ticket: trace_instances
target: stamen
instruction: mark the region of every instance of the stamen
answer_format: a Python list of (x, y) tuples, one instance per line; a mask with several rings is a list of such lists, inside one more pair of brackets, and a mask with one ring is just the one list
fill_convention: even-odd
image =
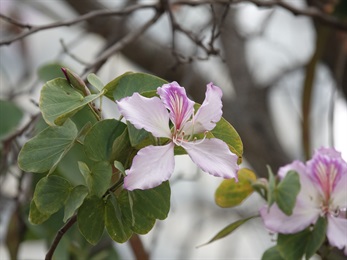
[(199, 141), (200, 142), (196, 142), (198, 139), (195, 137), (194, 136), (194, 140), (192, 140), (196, 143), (194, 143), (194, 145), (198, 145), (202, 143), (206, 138), (208, 131), (206, 131), (205, 130), (203, 139), (199, 139)]

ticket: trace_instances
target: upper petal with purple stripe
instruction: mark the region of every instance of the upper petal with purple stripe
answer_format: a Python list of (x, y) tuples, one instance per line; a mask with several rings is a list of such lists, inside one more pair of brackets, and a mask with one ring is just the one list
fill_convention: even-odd
[(194, 102), (187, 97), (185, 89), (176, 82), (171, 82), (173, 83), (165, 84), (157, 89), (157, 92), (165, 106), (170, 112), (170, 118), (174, 125), (177, 130), (181, 130), (182, 126), (190, 119), (193, 114), (194, 108)]

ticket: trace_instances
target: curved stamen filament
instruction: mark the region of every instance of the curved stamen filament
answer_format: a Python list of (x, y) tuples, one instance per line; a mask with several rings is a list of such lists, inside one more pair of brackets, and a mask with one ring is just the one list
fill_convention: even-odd
[(208, 131), (205, 131), (204, 133), (204, 137), (203, 138), (198, 140), (195, 136), (194, 138), (194, 144), (196, 145), (200, 144), (206, 139)]

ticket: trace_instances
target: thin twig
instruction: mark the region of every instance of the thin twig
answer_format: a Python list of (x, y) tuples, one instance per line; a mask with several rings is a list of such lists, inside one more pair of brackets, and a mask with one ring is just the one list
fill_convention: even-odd
[(291, 14), (311, 17), (316, 19), (322, 23), (336, 29), (347, 31), (347, 22), (342, 21), (331, 15), (325, 13), (314, 7), (308, 7), (304, 9), (296, 7), (291, 4), (287, 1), (279, 0), (270, 0), (266, 1), (260, 0), (197, 0), (193, 1), (187, 0), (178, 0), (174, 2), (173, 1), (172, 5), (183, 5), (196, 6), (204, 4), (227, 4), (232, 5), (242, 3), (252, 3), (259, 7), (270, 8), (277, 7), (275, 6), (281, 7), (293, 13)]
[[(186, 63), (190, 63), (195, 60), (207, 60), (210, 55), (219, 55), (219, 50), (214, 49), (214, 46), (207, 46), (203, 43), (203, 39), (194, 34), (195, 33), (184, 28), (176, 21), (175, 17), (172, 12), (170, 4), (168, 0), (161, 0), (162, 5), (165, 10), (168, 14), (171, 25), (172, 35), (172, 53), (176, 60), (176, 64), (172, 68), (174, 69), (181, 64)], [(181, 53), (178, 52), (176, 48), (176, 32), (180, 32), (193, 42), (199, 48), (203, 50), (206, 55), (205, 57), (191, 56), (187, 57)]]
[(77, 220), (77, 215), (72, 216), (69, 221), (57, 232), (56, 236), (49, 249), (45, 257), (45, 260), (51, 260), (55, 250), (64, 234), (74, 225)]
[(60, 43), (62, 47), (64, 53), (65, 53), (74, 60), (81, 64), (82, 65), (87, 66), (91, 65), (89, 63), (82, 60), (78, 57), (72, 53), (70, 52), (63, 39), (60, 39)]
[(0, 46), (4, 45), (8, 45), (16, 41), (24, 38), (28, 36), (37, 32), (54, 28), (69, 26), (75, 25), (75, 24), (89, 20), (97, 17), (116, 16), (128, 15), (138, 10), (147, 9), (158, 9), (157, 4), (138, 4), (136, 5), (130, 6), (121, 10), (107, 10), (107, 9), (92, 11), (86, 14), (80, 16), (76, 18), (65, 21), (56, 22), (44, 25), (38, 26), (21, 23), (12, 19), (11, 18), (0, 13), (0, 18), (4, 19), (11, 23), (20, 27), (26, 26), (24, 27), (30, 29), (20, 34), (5, 40), (0, 41)]
[(32, 29), (33, 25), (27, 24), (22, 23), (10, 17), (4, 15), (0, 13), (0, 18), (6, 21), (11, 24), (21, 28), (30, 29), (28, 30)]
[(99, 56), (93, 63), (86, 67), (84, 72), (81, 78), (83, 78), (87, 75), (93, 71), (93, 69), (98, 68), (107, 61), (108, 58), (115, 53), (119, 51), (129, 44), (130, 43), (134, 41), (141, 35), (151, 26), (157, 21), (162, 14), (162, 12), (156, 12), (156, 13), (153, 18), (148, 21), (141, 27), (131, 32), (125, 36), (115, 44), (107, 49), (101, 54)]

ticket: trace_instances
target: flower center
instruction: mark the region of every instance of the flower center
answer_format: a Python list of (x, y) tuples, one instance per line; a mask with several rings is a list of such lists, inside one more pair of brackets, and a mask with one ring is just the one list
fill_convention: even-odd
[[(175, 130), (172, 136), (172, 140), (175, 145), (180, 146), (183, 144), (181, 143), (192, 141), (192, 135), (186, 135), (184, 131)], [(195, 136), (193, 141), (195, 141), (199, 140), (199, 142), (195, 142), (194, 144), (199, 144), (205, 140), (208, 132), (207, 130), (204, 134), (204, 137), (201, 139), (197, 139)]]

